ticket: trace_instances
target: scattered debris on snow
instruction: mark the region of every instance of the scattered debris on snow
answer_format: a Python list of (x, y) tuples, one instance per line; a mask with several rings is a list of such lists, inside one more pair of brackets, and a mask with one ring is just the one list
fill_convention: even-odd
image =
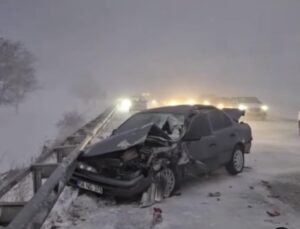
[(272, 209), (265, 212), (271, 217), (276, 217), (281, 215), (278, 209)]
[(156, 225), (162, 223), (163, 219), (162, 213), (162, 209), (160, 208), (153, 208), (153, 217), (150, 228), (154, 228)]
[(221, 195), (221, 193), (219, 192), (210, 192), (208, 195), (208, 197), (220, 197)]
[(267, 188), (269, 189), (273, 188), (272, 187), (269, 181), (261, 180), (262, 185)]

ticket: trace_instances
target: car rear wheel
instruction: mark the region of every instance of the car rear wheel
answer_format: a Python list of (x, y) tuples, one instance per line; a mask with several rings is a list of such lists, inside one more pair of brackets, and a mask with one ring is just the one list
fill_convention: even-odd
[(232, 156), (231, 160), (229, 162), (226, 166), (226, 170), (227, 170), (229, 174), (233, 175), (237, 175), (237, 174), (242, 172), (244, 168), (244, 162), (245, 164), (244, 157), (244, 153), (242, 147), (237, 146), (234, 150)]

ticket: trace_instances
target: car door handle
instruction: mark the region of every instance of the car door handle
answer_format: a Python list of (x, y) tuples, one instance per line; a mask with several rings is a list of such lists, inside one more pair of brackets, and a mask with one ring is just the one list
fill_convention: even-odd
[(217, 146), (216, 143), (212, 143), (208, 146), (212, 148)]
[(230, 136), (231, 137), (236, 137), (236, 134), (235, 133), (231, 133)]

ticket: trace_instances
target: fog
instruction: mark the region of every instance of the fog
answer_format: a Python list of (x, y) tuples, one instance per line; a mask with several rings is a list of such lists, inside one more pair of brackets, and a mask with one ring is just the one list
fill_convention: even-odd
[[(270, 106), (272, 114), (295, 118), (300, 107), (299, 94), (300, 79), (299, 75), (300, 67), (300, 1), (267, 0), (263, 1), (259, 0), (248, 1), (244, 0), (212, 1), (184, 0), (115, 0), (54, 0), (50, 1), (30, 0), (1, 0), (0, 5), (0, 36), (21, 42), (36, 56), (36, 69), (41, 88), (36, 94), (32, 94), (20, 108), (20, 113), (16, 115), (9, 109), (0, 107), (0, 154), (6, 153), (11, 160), (35, 154), (45, 139), (52, 138), (55, 134), (55, 124), (65, 110), (78, 109), (85, 113), (89, 113), (87, 107), (82, 107), (70, 91), (71, 85), (78, 78), (87, 74), (93, 75), (107, 92), (109, 100), (120, 95), (133, 94), (137, 92), (148, 91), (155, 96), (184, 94), (255, 95)], [(105, 107), (98, 105), (97, 110)], [(98, 103), (105, 104), (104, 100)]]

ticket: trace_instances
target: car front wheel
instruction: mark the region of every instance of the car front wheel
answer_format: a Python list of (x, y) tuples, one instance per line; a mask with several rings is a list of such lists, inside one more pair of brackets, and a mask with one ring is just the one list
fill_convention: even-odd
[(160, 189), (164, 198), (170, 197), (173, 194), (180, 189), (180, 185), (184, 177), (184, 167), (176, 165), (173, 164), (166, 167), (161, 170), (157, 175), (157, 180), (159, 185), (159, 189)]
[(167, 168), (162, 169), (158, 174), (159, 185), (162, 192), (163, 197), (165, 198), (170, 197), (174, 190), (175, 190), (177, 181), (176, 176), (174, 172), (171, 168), (167, 167)]
[(241, 147), (236, 147), (233, 152), (232, 157), (228, 164), (226, 166), (226, 170), (227, 170), (229, 174), (233, 175), (237, 175), (237, 174), (242, 172), (244, 168), (244, 162), (245, 164), (244, 157), (244, 153)]

